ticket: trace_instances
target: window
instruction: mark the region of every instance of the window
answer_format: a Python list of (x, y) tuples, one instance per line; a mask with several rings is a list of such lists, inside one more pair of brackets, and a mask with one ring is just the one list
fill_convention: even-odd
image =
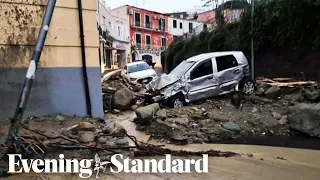
[(208, 59), (203, 62), (197, 67), (192, 71), (190, 76), (191, 80), (195, 79), (208, 75), (213, 74), (212, 61), (211, 59)]
[(180, 18), (183, 19), (184, 17), (184, 15), (182, 14), (180, 14)]
[(147, 48), (151, 48), (151, 36), (150, 35), (146, 35), (146, 46)]
[(138, 63), (140, 64), (135, 64), (128, 66), (128, 74), (137, 72), (147, 70), (152, 68), (146, 63)]
[(192, 33), (193, 29), (193, 23), (190, 22), (189, 25), (189, 33)]
[(203, 24), (203, 29), (207, 29), (207, 24)]
[(139, 12), (135, 12), (135, 25), (136, 27), (140, 27), (140, 13)]
[(145, 15), (145, 27), (147, 28), (151, 28), (150, 16), (149, 15)]
[(182, 22), (180, 22), (180, 29), (184, 28), (183, 27)]
[(166, 47), (166, 38), (164, 37), (161, 38), (161, 43), (162, 49), (165, 49)]
[(177, 28), (177, 20), (173, 20), (173, 28)]
[(119, 25), (117, 27), (117, 35), (119, 39), (122, 39), (123, 35), (123, 32), (122, 27), (123, 26)]
[(139, 48), (141, 48), (141, 34), (136, 34), (136, 38), (135, 36), (136, 40), (136, 46)]
[(161, 19), (163, 18), (159, 19), (159, 28), (160, 30), (165, 31), (165, 19)]
[(238, 66), (238, 63), (236, 59), (233, 55), (226, 55), (228, 56), (224, 56), (216, 57), (216, 60), (218, 72), (231, 68)]

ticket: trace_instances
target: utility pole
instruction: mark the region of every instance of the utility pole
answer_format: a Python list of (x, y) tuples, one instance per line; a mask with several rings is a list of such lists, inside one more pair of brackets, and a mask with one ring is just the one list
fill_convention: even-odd
[(252, 80), (255, 80), (255, 72), (254, 68), (255, 70), (254, 65), (255, 65), (254, 60), (254, 46), (253, 31), (253, 26), (254, 10), (254, 1), (256, 0), (251, 0), (251, 72)]
[(41, 27), (36, 44), (34, 48), (33, 55), (31, 60), (29, 64), (29, 67), (26, 74), (25, 79), (20, 95), (19, 99), (14, 116), (11, 121), (7, 140), (6, 144), (11, 151), (13, 147), (14, 149), (14, 137), (17, 132), (18, 134), (19, 124), (20, 123), (21, 123), (23, 115), (34, 80), (42, 52), (49, 28), (55, 7), (56, 3), (56, 0), (49, 0), (46, 9), (45, 15), (44, 15)]

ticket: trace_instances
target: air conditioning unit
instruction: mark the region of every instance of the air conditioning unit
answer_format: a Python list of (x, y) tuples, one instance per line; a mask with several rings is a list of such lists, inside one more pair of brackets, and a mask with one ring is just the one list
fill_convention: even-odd
[(133, 10), (129, 10), (129, 14), (132, 15), (133, 14)]

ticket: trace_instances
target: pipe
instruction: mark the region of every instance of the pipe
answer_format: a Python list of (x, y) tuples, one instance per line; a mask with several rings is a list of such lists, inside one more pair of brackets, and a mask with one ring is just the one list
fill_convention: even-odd
[(38, 37), (33, 53), (32, 59), (29, 64), (22, 90), (20, 94), (19, 100), (16, 109), (14, 116), (11, 121), (11, 124), (10, 124), (8, 136), (6, 144), (8, 145), (9, 149), (13, 146), (13, 140), (10, 136), (10, 134), (14, 133), (18, 133), (18, 122), (21, 123), (23, 115), (30, 92), (32, 88), (33, 82), (35, 78), (35, 74), (38, 68), (38, 66), (42, 52), (43, 48), (47, 35), (55, 7), (56, 3), (56, 0), (49, 0), (47, 6), (46, 10)]
[(82, 62), (83, 80), (84, 80), (85, 94), (87, 111), (87, 115), (92, 118), (91, 105), (90, 93), (89, 89), (87, 72), (86, 61), (85, 45), (84, 36), (83, 22), (82, 5), (82, 1), (80, 0), (78, 0), (78, 10), (79, 20), (80, 36), (81, 46)]

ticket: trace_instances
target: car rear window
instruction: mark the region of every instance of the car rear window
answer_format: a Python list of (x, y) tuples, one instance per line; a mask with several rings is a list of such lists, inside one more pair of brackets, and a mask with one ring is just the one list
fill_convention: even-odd
[(144, 63), (140, 63), (142, 64), (135, 64), (128, 66), (128, 73), (133, 73), (146, 70), (151, 69), (151, 68), (148, 64)]

